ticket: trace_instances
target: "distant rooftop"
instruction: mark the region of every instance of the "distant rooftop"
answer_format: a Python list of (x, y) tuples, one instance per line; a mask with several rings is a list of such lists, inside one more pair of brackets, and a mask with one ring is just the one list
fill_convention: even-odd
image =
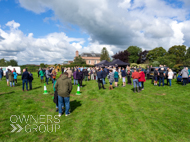
[(100, 53), (96, 53), (93, 52), (89, 53), (82, 53), (81, 56), (84, 57), (100, 57), (102, 55)]

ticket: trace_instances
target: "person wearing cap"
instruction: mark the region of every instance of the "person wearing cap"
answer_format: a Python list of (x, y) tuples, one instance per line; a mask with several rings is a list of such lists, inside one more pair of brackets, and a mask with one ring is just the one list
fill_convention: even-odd
[(162, 85), (164, 88), (164, 81), (165, 75), (164, 68), (162, 67), (159, 73), (159, 86), (161, 86), (161, 81), (163, 85)]
[(109, 90), (113, 90), (113, 85), (112, 85), (114, 81), (114, 72), (112, 72), (111, 68), (109, 71), (108, 77), (110, 85)]
[(136, 68), (134, 68), (134, 72), (132, 74), (133, 81), (134, 89), (134, 93), (136, 93), (136, 88), (137, 86), (137, 90), (139, 94), (139, 81), (138, 83), (139, 76), (139, 72), (137, 72)]

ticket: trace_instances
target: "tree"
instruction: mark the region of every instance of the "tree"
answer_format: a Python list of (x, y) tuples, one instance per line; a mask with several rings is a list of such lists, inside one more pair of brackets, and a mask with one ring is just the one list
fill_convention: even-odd
[(139, 54), (139, 59), (137, 61), (138, 64), (144, 63), (147, 59), (147, 54), (150, 52), (146, 50), (144, 51)]
[(44, 62), (43, 64), (42, 62), (40, 65), (41, 68), (44, 68), (45, 66)]
[(188, 47), (186, 54), (186, 60), (189, 59), (190, 59), (190, 47)]
[(158, 47), (154, 49), (149, 51), (149, 53), (147, 55), (147, 59), (151, 60), (149, 61), (153, 61), (157, 60), (158, 57), (162, 57), (163, 56), (167, 53), (165, 49), (162, 47)]
[(157, 61), (154, 61), (152, 64), (153, 67), (157, 67), (161, 64)]
[(106, 48), (107, 47), (103, 47), (102, 52), (101, 50), (101, 54), (100, 61), (105, 60), (107, 60), (109, 63), (110, 59), (109, 54)]
[(16, 60), (12, 59), (9, 61), (7, 61), (7, 65), (10, 66), (8, 65), (14, 66), (18, 66), (18, 62)]
[(112, 58), (117, 59), (119, 59), (124, 62), (128, 63), (129, 62), (129, 58), (130, 54), (126, 49), (125, 51), (121, 51), (112, 56)]
[(0, 66), (7, 66), (7, 63), (5, 59), (3, 58), (1, 59), (0, 60)]
[(80, 55), (77, 57), (75, 57), (74, 62), (72, 64), (80, 65), (85, 64), (86, 64), (85, 58), (84, 60)]
[(161, 65), (165, 65), (170, 68), (174, 68), (173, 67), (176, 63), (176, 56), (174, 55), (166, 54), (165, 56), (159, 57), (158, 56), (157, 60)]
[(129, 61), (131, 63), (137, 63), (138, 58), (139, 60), (139, 55), (142, 51), (142, 49), (136, 46), (129, 46), (127, 49), (127, 50), (130, 54)]
[(174, 46), (172, 46), (168, 51), (169, 54), (171, 55), (175, 55), (176, 57), (177, 64), (180, 63), (181, 63), (185, 60), (186, 50), (186, 46), (184, 45), (177, 45), (179, 46), (176, 45)]

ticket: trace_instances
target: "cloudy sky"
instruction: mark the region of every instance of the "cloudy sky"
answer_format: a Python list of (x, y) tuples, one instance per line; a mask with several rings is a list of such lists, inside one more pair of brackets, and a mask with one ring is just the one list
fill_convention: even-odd
[(123, 50), (132, 45), (141, 47), (144, 50), (150, 50), (156, 47), (162, 46), (167, 50), (174, 45), (183, 45), (190, 46), (190, 0), (0, 0), (0, 59), (4, 58), (7, 60), (13, 59), (17, 60), (20, 65), (25, 64), (34, 64), (47, 63), (52, 64), (59, 63), (63, 63), (63, 61), (73, 60), (76, 49), (80, 53), (93, 51), (99, 53), (101, 52), (102, 47), (106, 47), (111, 55), (119, 51)]

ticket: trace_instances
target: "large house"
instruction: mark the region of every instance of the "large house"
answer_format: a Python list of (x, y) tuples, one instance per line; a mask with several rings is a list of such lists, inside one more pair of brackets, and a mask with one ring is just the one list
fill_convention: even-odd
[[(83, 53), (80, 55), (82, 58), (86, 60), (86, 64), (89, 65), (94, 65), (100, 62), (100, 58), (101, 54), (92, 52), (90, 53)], [(76, 52), (76, 57), (78, 57), (79, 56), (79, 52), (77, 50)]]

